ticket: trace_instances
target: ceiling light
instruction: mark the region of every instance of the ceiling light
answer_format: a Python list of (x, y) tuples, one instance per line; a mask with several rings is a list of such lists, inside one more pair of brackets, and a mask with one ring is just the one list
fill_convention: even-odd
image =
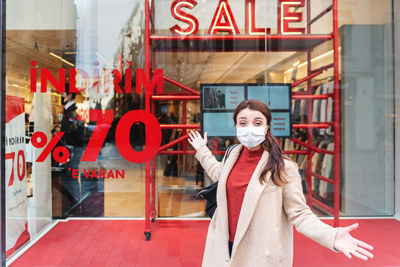
[(50, 52), (49, 53), (50, 55), (58, 59), (59, 59), (65, 63), (73, 67), (75, 67), (75, 65), (61, 57), (61, 56), (54, 54), (56, 53)]
[[(314, 62), (319, 60), (333, 53), (335, 51), (331, 50), (329, 51), (324, 53), (316, 57), (311, 59), (311, 62)], [(300, 64), (298, 64), (299, 60), (292, 65), (294, 67), (298, 66), (299, 68), (304, 66), (308, 64), (307, 60)], [(284, 72), (285, 74), (294, 70), (294, 68), (290, 68)], [(342, 49), (339, 46), (338, 51)]]

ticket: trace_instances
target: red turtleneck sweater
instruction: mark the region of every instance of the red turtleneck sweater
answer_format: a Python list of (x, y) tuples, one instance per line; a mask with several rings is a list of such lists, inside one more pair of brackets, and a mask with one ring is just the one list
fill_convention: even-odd
[(233, 243), (235, 235), (240, 212), (243, 200), (248, 184), (253, 173), (263, 153), (263, 148), (253, 151), (248, 150), (248, 148), (244, 147), (240, 155), (232, 169), (228, 177), (226, 185), (227, 201), (228, 212), (229, 228), (229, 240)]

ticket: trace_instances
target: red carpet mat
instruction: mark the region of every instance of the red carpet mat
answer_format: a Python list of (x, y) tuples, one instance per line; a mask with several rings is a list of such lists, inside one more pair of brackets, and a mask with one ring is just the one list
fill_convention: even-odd
[[(12, 267), (47, 266), (106, 266), (115, 267), (119, 266), (152, 267), (175, 267), (179, 266), (190, 267), (201, 266), (202, 257), (207, 229), (209, 221), (193, 220), (159, 220), (152, 224), (152, 234), (151, 241), (145, 241), (143, 220), (73, 220), (66, 222), (60, 222), (48, 233), (11, 265)], [(354, 258), (350, 261), (341, 253), (334, 253), (298, 233), (295, 233), (295, 247), (294, 267), (365, 266), (400, 266), (400, 222), (392, 219), (385, 219), (363, 220), (357, 220), (361, 226), (353, 232), (353, 236), (373, 245), (375, 258), (366, 262)], [(341, 220), (340, 226), (350, 226), (355, 220)], [(325, 222), (332, 224), (331, 219)]]

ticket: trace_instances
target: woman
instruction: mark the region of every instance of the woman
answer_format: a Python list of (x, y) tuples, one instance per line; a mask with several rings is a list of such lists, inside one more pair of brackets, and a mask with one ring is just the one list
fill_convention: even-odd
[(225, 162), (218, 162), (207, 147), (207, 132), (203, 137), (197, 132), (190, 131), (189, 136), (189, 142), (196, 151), (195, 156), (213, 181), (219, 181), (217, 193), (217, 208), (210, 223), (204, 253), (202, 267), (226, 266), (245, 267), (270, 266), (292, 266), (293, 256), (293, 231), (292, 224), (301, 233), (333, 251), (343, 252), (349, 259), (353, 255), (364, 260), (374, 257), (367, 249), (373, 250), (372, 246), (353, 238), (349, 232), (357, 228), (358, 224), (342, 228), (334, 228), (322, 222), (312, 212), (305, 202), (298, 170), (297, 164), (282, 155), (282, 151), (276, 139), (271, 133), (271, 113), (265, 104), (256, 100), (245, 100), (239, 104), (233, 114), (233, 118), (237, 131), (237, 137), (241, 144), (233, 148)]

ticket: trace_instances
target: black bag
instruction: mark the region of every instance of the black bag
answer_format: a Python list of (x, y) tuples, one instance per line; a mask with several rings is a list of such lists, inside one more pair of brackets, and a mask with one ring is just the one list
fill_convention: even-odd
[[(201, 190), (198, 194), (197, 193), (196, 199), (198, 199), (200, 195), (202, 198), (206, 200), (206, 204), (205, 211), (207, 215), (211, 218), (212, 218), (214, 213), (217, 206), (216, 196), (217, 192), (218, 181)], [(223, 160), (224, 164), (231, 151), (236, 145), (233, 145), (227, 148), (225, 156)]]

